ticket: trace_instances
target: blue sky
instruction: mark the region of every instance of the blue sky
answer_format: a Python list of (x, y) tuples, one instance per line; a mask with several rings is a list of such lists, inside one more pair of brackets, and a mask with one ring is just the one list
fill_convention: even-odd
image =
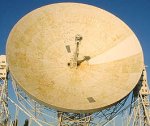
[[(69, 0), (20, 0), (0, 0), (0, 55), (5, 53), (5, 47), (8, 35), (13, 26), (14, 26), (19, 19), (29, 12), (41, 6), (53, 3), (62, 2), (74, 2), (85, 3), (99, 7), (108, 11), (115, 15), (124, 21), (134, 32), (138, 38), (140, 42), (143, 49), (145, 60), (145, 64), (149, 66), (149, 68), (147, 68), (148, 74), (148, 80), (150, 80), (150, 0)], [(11, 91), (10, 94), (14, 94)]]
[[(8, 35), (13, 26), (17, 23), (18, 20), (26, 14), (35, 9), (42, 6), (53, 3), (64, 2), (73, 2), (84, 3), (96, 6), (106, 10), (110, 12), (118, 17), (124, 21), (134, 32), (138, 38), (140, 42), (143, 49), (145, 60), (145, 64), (149, 66), (150, 66), (150, 39), (150, 0), (69, 0), (19, 0), (0, 0), (0, 55), (5, 53), (5, 47)], [(150, 80), (150, 69), (148, 66), (147, 70), (148, 74), (148, 80)]]
[[(112, 13), (124, 21), (134, 32), (138, 38), (142, 46), (144, 52), (145, 62), (146, 65), (150, 66), (150, 57), (149, 53), (150, 47), (150, 0), (69, 0), (20, 0), (0, 0), (0, 54), (5, 54), (5, 47), (8, 35), (13, 26), (14, 26), (19, 19), (29, 12), (41, 6), (53, 3), (64, 2), (74, 2), (85, 3), (99, 7), (108, 11)], [(148, 77), (150, 81), (150, 68), (146, 68), (149, 76)]]

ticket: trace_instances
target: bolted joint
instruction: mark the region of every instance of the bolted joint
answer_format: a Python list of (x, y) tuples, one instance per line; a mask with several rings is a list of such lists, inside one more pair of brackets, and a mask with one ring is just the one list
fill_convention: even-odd
[(82, 36), (79, 34), (78, 33), (75, 37), (75, 41), (78, 42), (80, 42), (82, 40)]

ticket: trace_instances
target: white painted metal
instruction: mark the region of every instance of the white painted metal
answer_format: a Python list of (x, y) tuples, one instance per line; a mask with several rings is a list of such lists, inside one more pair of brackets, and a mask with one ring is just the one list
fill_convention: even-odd
[[(80, 113), (91, 113), (96, 112), (111, 106), (118, 102), (129, 94), (137, 84), (142, 72), (144, 64), (142, 48), (137, 38), (130, 28), (117, 17), (99, 8), (84, 4), (76, 3), (58, 3), (56, 4), (48, 5), (35, 10), (23, 17), (14, 27), (10, 33), (7, 43), (6, 53), (11, 75), (16, 83), (33, 99), (44, 105), (59, 110), (57, 111)], [(74, 63), (76, 67), (72, 67)], [(79, 34), (79, 41), (77, 38)]]
[[(110, 114), (106, 115), (102, 115), (104, 116), (99, 118), (97, 117), (101, 114), (97, 114), (97, 116), (94, 116), (94, 114), (87, 116), (88, 117), (79, 118), (75, 120), (72, 117), (77, 118), (79, 115), (68, 113), (64, 113), (62, 112), (63, 116), (62, 114), (61, 120), (58, 120), (57, 115), (57, 111), (55, 110), (47, 110), (51, 113), (47, 114), (46, 112), (46, 108), (42, 105), (39, 104), (33, 100), (28, 97), (15, 83), (13, 84), (14, 88), (18, 101), (19, 105), (9, 98), (8, 96), (6, 97), (7, 92), (6, 94), (7, 83), (3, 83), (6, 87), (1, 89), (5, 89), (5, 92), (2, 93), (1, 97), (5, 98), (11, 102), (15, 107), (16, 108), (14, 121), (15, 120), (19, 119), (19, 113), (22, 112), (28, 117), (29, 121), (29, 126), (33, 126), (33, 123), (39, 126), (55, 126), (58, 124), (61, 126), (75, 124), (83, 124), (88, 121), (83, 120), (86, 119), (90, 118), (88, 125), (92, 126), (93, 125), (103, 126), (101, 125), (110, 126), (118, 126), (117, 120), (117, 116), (118, 118), (121, 112), (121, 114), (126, 113), (123, 116), (125, 122), (124, 124), (122, 120), (122, 126), (149, 126), (149, 117), (150, 119), (149, 112), (149, 106), (150, 108), (149, 99), (149, 88), (147, 83), (146, 70), (144, 69), (139, 82), (136, 88), (134, 89), (133, 93), (133, 97), (135, 101), (130, 105), (119, 113), (118, 112), (114, 112), (114, 116), (116, 114), (118, 115), (115, 117)], [(7, 104), (0, 104), (3, 105), (3, 110), (7, 110), (5, 114), (6, 119), (8, 119), (9, 115), (8, 111)], [(7, 125), (9, 126), (14, 126), (13, 121), (8, 120)], [(47, 118), (51, 118), (51, 122), (46, 121)], [(102, 111), (99, 113), (106, 113), (107, 111)], [(4, 78), (7, 80), (7, 73), (5, 77)], [(120, 107), (116, 105), (116, 109)], [(130, 114), (129, 108), (131, 108), (131, 112)], [(100, 120), (97, 122), (94, 120), (99, 120), (98, 119)], [(111, 108), (110, 110), (107, 110), (111, 112)], [(104, 120), (104, 117), (108, 117), (106, 118)], [(115, 110), (113, 107), (112, 110)], [(6, 66), (6, 64), (4, 65), (2, 66)], [(124, 104), (120, 105), (123, 106)], [(54, 117), (55, 114), (55, 119)]]
[(0, 55), (0, 125), (7, 125), (8, 123), (9, 116), (8, 105), (8, 96), (7, 81), (7, 71), (6, 56), (4, 55)]
[[(17, 103), (15, 102), (7, 96), (7, 74), (6, 59), (1, 61), (0, 75), (1, 79), (5, 80), (1, 89), (2, 94), (0, 98), (3, 103), (2, 105), (6, 118), (9, 116), (7, 104), (7, 99), (14, 105), (16, 110), (14, 116), (14, 120), (7, 123), (11, 126), (15, 123), (18, 123), (19, 113), (23, 112), (27, 117), (29, 121), (29, 126), (31, 126), (35, 124), (39, 126), (93, 126), (115, 126), (119, 125), (126, 126), (150, 126), (149, 103), (149, 89), (148, 87), (145, 67), (141, 77), (141, 74), (143, 67), (143, 56), (141, 47), (134, 33), (120, 20), (116, 17), (105, 11), (88, 5), (73, 3), (61, 3), (47, 6), (38, 9), (28, 14), (20, 21), (16, 25), (10, 34), (7, 46), (7, 57), (11, 74), (14, 89), (17, 99)], [(133, 92), (133, 103), (121, 111), (126, 101), (126, 96), (136, 87)], [(117, 120), (118, 114), (125, 114), (124, 121), (121, 122)], [(49, 107), (56, 108), (57, 110), (48, 109)], [(140, 75), (142, 80), (138, 82)], [(96, 26), (100, 26), (99, 30)], [(74, 113), (67, 113), (69, 112), (76, 112)], [(96, 113), (92, 112), (100, 111)], [(76, 11), (81, 13), (74, 12)]]
[[(111, 120), (107, 122), (104, 126), (112, 126), (110, 125), (112, 121), (116, 121), (118, 117), (121, 118), (121, 116), (119, 115), (121, 115), (126, 118), (125, 121), (127, 123), (122, 124), (122, 126), (150, 126), (150, 113), (149, 115), (150, 110), (150, 106), (149, 97), (150, 99), (149, 91), (149, 87), (147, 82), (147, 78), (146, 69), (144, 68), (142, 73), (141, 78), (138, 83), (136, 87), (133, 91), (133, 103), (128, 106), (124, 109), (115, 117)], [(117, 125), (115, 126), (119, 126), (121, 125)]]

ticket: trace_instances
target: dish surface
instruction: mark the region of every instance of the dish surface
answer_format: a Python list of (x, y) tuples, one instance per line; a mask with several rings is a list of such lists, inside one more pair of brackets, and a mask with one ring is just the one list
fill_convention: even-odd
[(7, 61), (9, 65), (10, 73), (16, 82), (30, 97), (44, 105), (61, 111), (78, 113), (79, 112), (88, 113), (98, 111), (111, 106), (129, 94), (136, 85), (141, 75), (144, 64), (142, 50), (138, 40), (128, 26), (115, 16), (99, 8), (88, 5), (76, 3), (58, 3), (45, 6), (37, 9), (24, 16), (13, 28), (9, 36), (6, 49), (7, 57)]

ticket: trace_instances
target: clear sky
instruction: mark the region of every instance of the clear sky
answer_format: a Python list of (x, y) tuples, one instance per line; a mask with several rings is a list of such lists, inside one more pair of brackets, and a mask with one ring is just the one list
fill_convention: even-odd
[(140, 42), (143, 49), (145, 60), (145, 64), (149, 66), (149, 68), (147, 68), (148, 74), (148, 78), (150, 81), (150, 0), (0, 0), (0, 55), (5, 53), (5, 47), (8, 35), (13, 26), (14, 26), (19, 19), (29, 12), (35, 9), (44, 5), (60, 2), (73, 2), (84, 3), (96, 6), (106, 10), (110, 12), (118, 17), (124, 21), (134, 32), (138, 38)]
[[(85, 3), (99, 7), (108, 11), (112, 13), (124, 21), (134, 32), (137, 36), (140, 41), (141, 44), (144, 52), (145, 62), (146, 65), (150, 66), (150, 56), (149, 52), (150, 48), (150, 0), (69, 0), (20, 0), (0, 0), (0, 54), (5, 54), (5, 47), (7, 39), (8, 36), (10, 31), (17, 21), (26, 14), (31, 11), (35, 9), (44, 5), (45, 5), (58, 2), (74, 2)], [(150, 70), (150, 68), (147, 68), (148, 73), (150, 74)], [(150, 79), (150, 75), (149, 76), (148, 78)]]

